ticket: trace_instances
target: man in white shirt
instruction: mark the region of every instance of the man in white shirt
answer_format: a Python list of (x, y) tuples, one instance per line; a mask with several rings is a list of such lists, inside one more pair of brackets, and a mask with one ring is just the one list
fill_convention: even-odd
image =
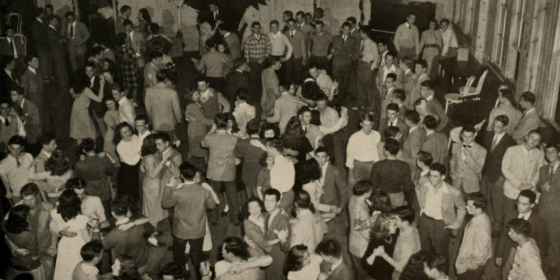
[(20, 191), (29, 181), (28, 177), (29, 173), (28, 171), (33, 162), (33, 158), (29, 153), (23, 152), (25, 141), (23, 137), (17, 135), (10, 138), (8, 145), (9, 155), (0, 162), (0, 177), (4, 185), (6, 192), (6, 198), (8, 198), (12, 204), (21, 202)]
[(5, 146), (13, 136), (20, 136), (24, 138), (26, 137), (26, 132), (22, 120), (14, 114), (8, 100), (0, 100), (0, 143), (3, 143)]
[(530, 223), (522, 218), (518, 218), (512, 220), (507, 223), (508, 234), (512, 241), (518, 244), (518, 248), (515, 254), (513, 268), (509, 273), (507, 280), (545, 280), (546, 278), (542, 269), (542, 263), (540, 253), (535, 240), (529, 237), (532, 230)]
[(247, 103), (247, 101), (249, 98), (249, 94), (248, 89), (244, 88), (240, 88), (237, 92), (237, 97), (236, 106), (232, 114), (233, 114), (240, 130), (246, 136), (246, 127), (248, 122), (256, 118), (256, 111), (255, 107)]
[(141, 114), (137, 115), (134, 122), (134, 126), (138, 135), (138, 136), (142, 143), (145, 138), (152, 133), (150, 130), (150, 125), (148, 119), (148, 117), (144, 114)]
[(457, 53), (458, 44), (456, 35), (452, 28), (449, 28), (450, 22), (448, 19), (445, 18), (440, 21), (440, 26), (442, 34), (443, 41), (443, 45), (442, 56), (452, 56)]
[(282, 140), (278, 139), (274, 139), (266, 142), (267, 151), (269, 156), (274, 158), (274, 164), (270, 172), (270, 179), (271, 187), (278, 190), (282, 194), (292, 190), (293, 185), (295, 181), (295, 171), (293, 162), (282, 154), (284, 149)]
[(118, 102), (119, 106), (118, 110), (119, 112), (119, 118), (120, 122), (126, 122), (132, 126), (134, 126), (135, 118), (136, 117), (133, 104), (126, 96), (125, 92), (121, 90), (119, 85), (115, 84), (112, 90), (112, 94), (115, 100)]
[(353, 186), (355, 182), (365, 179), (369, 179), (372, 167), (375, 162), (379, 160), (379, 157), (377, 149), (377, 145), (381, 138), (380, 133), (372, 129), (374, 123), (373, 116), (369, 114), (362, 114), (360, 122), (361, 130), (353, 134), (348, 141), (346, 165), (349, 169), (348, 173), (349, 175), (349, 185)]

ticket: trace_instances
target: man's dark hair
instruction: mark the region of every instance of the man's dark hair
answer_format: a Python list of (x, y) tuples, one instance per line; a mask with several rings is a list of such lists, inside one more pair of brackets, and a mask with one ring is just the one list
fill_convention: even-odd
[(167, 276), (171, 276), (176, 280), (181, 280), (186, 279), (189, 277), (188, 272), (185, 271), (184, 266), (179, 264), (175, 262), (172, 262), (165, 264), (161, 270), (162, 271), (162, 275)]
[(84, 138), (86, 139), (83, 139), (79, 146), (80, 150), (86, 152), (91, 152), (95, 150), (96, 146), (95, 142), (93, 139), (89, 138)]
[(423, 151), (419, 151), (417, 154), (417, 159), (421, 162), (427, 166), (431, 166), (431, 165), (433, 162), (433, 158), (431, 154), (427, 152)]
[(4, 57), (3, 55), (2, 62), (2, 69), (6, 68), (8, 65), (12, 63), (15, 59), (14, 57), (9, 55), (5, 55)]
[(294, 23), (295, 25), (296, 21), (293, 17), (290, 17), (287, 22), (288, 23)]
[(103, 251), (103, 244), (98, 240), (93, 240), (83, 245), (80, 251), (80, 254), (83, 260), (87, 262), (90, 262)]
[(258, 26), (260, 27), (261, 26), (260, 22), (256, 21), (253, 21), (251, 25), (252, 28), (254, 28)]
[(398, 141), (396, 139), (390, 138), (386, 138), (388, 139), (385, 139), (384, 149), (388, 151), (392, 156), (396, 156), (398, 153), (400, 149), (400, 145)]
[(366, 38), (371, 38), (371, 30), (366, 26), (362, 26), (359, 28), (359, 32), (364, 34), (368, 37)]
[(339, 242), (333, 239), (325, 239), (319, 243), (316, 248), (315, 251), (318, 255), (323, 255), (336, 258), (340, 258), (341, 256), (341, 246)]
[(266, 198), (266, 196), (274, 196), (277, 202), (279, 202), (281, 198), (281, 194), (278, 190), (270, 188), (271, 189), (267, 189), (263, 195), (263, 198)]
[(311, 110), (308, 106), (304, 106), (299, 109), (298, 110), (297, 114), (298, 116), (302, 116), (305, 112), (311, 112)]
[(131, 7), (127, 5), (123, 5), (122, 7), (121, 5), (120, 12), (122, 14), (123, 14), (132, 9), (131, 8)]
[(317, 8), (315, 11), (315, 13), (317, 16), (318, 17), (323, 18), (324, 14), (324, 10), (321, 8)]
[(27, 55), (25, 59), (27, 65), (28, 64), (34, 59), (32, 58), (37, 58), (38, 60), (38, 55), (36, 54), (32, 53), (28, 55)]
[(111, 202), (111, 212), (118, 216), (126, 216), (128, 212), (129, 208), (129, 207), (128, 203), (122, 200), (121, 200), (118, 199)]
[(483, 210), (484, 211), (485, 210), (488, 203), (488, 201), (487, 199), (482, 193), (478, 192), (473, 192), (475, 193), (471, 193), (467, 194), (467, 201), (473, 201), (473, 205), (477, 208), (479, 208)]
[(531, 190), (522, 190), (519, 194), (518, 198), (520, 196), (521, 196), (525, 197), (529, 199), (531, 204), (535, 204), (536, 202), (537, 197), (536, 193)]
[(160, 140), (165, 143), (170, 143), (171, 141), (171, 140), (170, 136), (166, 133), (156, 133), (155, 136), (155, 140)]
[(183, 162), (179, 167), (180, 172), (181, 176), (188, 180), (192, 180), (195, 176), (198, 171), (198, 169), (193, 165), (188, 162)]
[(343, 29), (347, 27), (347, 28), (352, 29), (352, 27), (350, 23), (348, 22), (344, 22), (341, 27)]
[(505, 115), (500, 115), (495, 118), (495, 121), (498, 121), (504, 125), (505, 128), (509, 123), (509, 118)]
[(163, 70), (161, 70), (156, 72), (156, 78), (157, 82), (161, 83), (165, 81), (167, 78), (167, 72)]
[[(428, 67), (427, 61), (425, 60), (418, 60), (415, 62), (418, 66), (419, 64), (423, 69), (427, 69)], [(417, 72), (416, 74), (418, 74)]]
[(328, 151), (325, 147), (321, 146), (322, 147), (318, 147), (316, 150), (315, 148), (314, 154), (316, 155), (320, 153), (323, 153), (327, 154), (328, 157)]
[(150, 59), (151, 61), (155, 59), (162, 58), (163, 58), (163, 56), (162, 52), (155, 50), (153, 50), (150, 54)]
[(10, 90), (10, 91), (15, 92), (19, 95), (22, 96), (25, 94), (25, 89), (22, 87), (16, 84), (13, 84)]
[(22, 198), (26, 196), (30, 196), (31, 195), (36, 196), (39, 194), (39, 190), (38, 186), (34, 183), (28, 183), (24, 185), (20, 191), (20, 195)]
[(279, 26), (279, 22), (276, 20), (272, 20), (271, 22), (270, 20), (270, 25), (275, 25)]
[(466, 125), (468, 126), (464, 126), (461, 131), (461, 134), (463, 134), (463, 132), (469, 132), (475, 134), (476, 132), (476, 131), (475, 127), (471, 125)]
[(235, 256), (240, 258), (243, 260), (247, 260), (251, 257), (248, 251), (247, 245), (245, 244), (241, 238), (237, 237), (226, 237), (223, 242), (224, 246), (226, 252), (231, 253)]
[(395, 111), (397, 113), (399, 113), (399, 109), (400, 109), (398, 105), (399, 104), (393, 103), (388, 103), (386, 107), (386, 111), (390, 111), (388, 110)]
[(225, 113), (219, 113), (215, 116), (214, 120), (215, 126), (216, 124), (217, 129), (227, 129), (228, 117)]
[(425, 81), (424, 80), (421, 84), (422, 87), (425, 87), (432, 91), (433, 91), (435, 86), (433, 82), (429, 80)]
[(156, 35), (159, 34), (160, 30), (160, 26), (156, 23), (151, 23), (149, 26), (149, 28), (152, 34)]
[(259, 122), (255, 119), (251, 119), (246, 125), (246, 131), (248, 135), (258, 134), (260, 130)]
[(516, 218), (511, 220), (505, 225), (509, 232), (509, 229), (513, 230), (515, 233), (524, 235), (526, 237), (530, 237), (531, 231), (532, 231), (531, 224), (527, 221), (521, 218)]
[(388, 212), (389, 216), (397, 216), (399, 217), (401, 221), (408, 221), (410, 225), (411, 224), (413, 223), (415, 217), (415, 213), (414, 209), (408, 206), (399, 206)]
[(393, 138), (393, 139), (398, 135), (400, 131), (399, 127), (395, 126), (391, 126), (386, 128), (383, 130), (383, 135), (385, 139)]
[(75, 17), (75, 14), (73, 12), (69, 11), (67, 12), (66, 12), (64, 17), (67, 19), (70, 15), (71, 16)]
[(530, 133), (526, 134), (529, 136), (532, 134), (535, 134), (539, 136), (542, 140), (542, 134), (538, 129), (534, 129), (528, 132)]
[(360, 116), (360, 123), (365, 122), (363, 121), (368, 121), (373, 123), (374, 121), (374, 119), (372, 115), (368, 113), (365, 113)]
[(390, 79), (389, 78), (394, 82), (398, 81), (397, 80), (397, 75), (394, 73), (389, 73), (386, 75), (386, 79)]
[(357, 21), (355, 17), (348, 17), (346, 20), (346, 22), (348, 22), (352, 24), (352, 25), (356, 25), (357, 23)]
[(423, 122), (425, 127), (432, 130), (436, 128), (438, 124), (438, 123), (437, 119), (433, 116), (431, 115), (427, 115), (426, 117), (425, 115)]
[(290, 17), (288, 18), (293, 18), (294, 15), (292, 11), (287, 10), (285, 11), (284, 11), (283, 15), (287, 15)]
[(303, 11), (299, 11), (296, 13), (296, 17), (299, 16), (305, 17), (305, 13)]
[(206, 79), (205, 75), (200, 75), (197, 77), (197, 81), (196, 79), (197, 85), (199, 82), (203, 82), (207, 83), (207, 79)]
[(450, 23), (449, 19), (445, 18), (444, 18), (440, 20), (440, 24), (445, 23), (449, 25)]
[(248, 101), (249, 99), (249, 93), (247, 88), (242, 87), (237, 90), (236, 95), (238, 99), (244, 101)]
[(436, 269), (437, 271), (445, 273), (446, 272), (448, 268), (448, 264), (445, 258), (445, 257), (442, 256), (435, 253), (429, 253), (424, 256), (424, 262), (426, 266), (430, 269)]
[(267, 146), (275, 149), (279, 152), (282, 153), (284, 150), (283, 142), (282, 139), (276, 138), (272, 139), (269, 139), (266, 144)]
[(353, 194), (357, 196), (360, 196), (372, 190), (373, 189), (373, 185), (371, 181), (367, 180), (359, 180), (353, 187)]
[(430, 166), (430, 171), (436, 171), (442, 176), (446, 174), (446, 166), (441, 163), (436, 162), (431, 165)]
[(149, 124), (149, 122), (148, 118), (146, 114), (140, 114), (136, 116), (135, 121), (145, 121), (146, 124)]
[(536, 97), (534, 93), (530, 92), (523, 92), (521, 95), (520, 100), (523, 100), (532, 104), (534, 104), (536, 100)]
[(403, 102), (406, 98), (406, 95), (404, 90), (400, 89), (394, 89), (392, 93), (393, 97), (394, 97), (399, 100)]
[(13, 136), (9, 139), (8, 143), (9, 147), (11, 145), (17, 145), (24, 146), (25, 144), (25, 138), (21, 137), (23, 136), (16, 135), (14, 136)]
[(420, 116), (418, 112), (414, 110), (407, 110), (405, 113), (405, 119), (410, 121), (412, 124), (417, 125), (420, 121)]
[(131, 26), (133, 25), (131, 20), (127, 19), (126, 18), (123, 22), (123, 26)]
[(324, 27), (324, 25), (323, 21), (319, 20), (318, 19), (315, 23), (315, 26), (319, 26), (320, 25), (322, 27)]
[(99, 46), (94, 46), (92, 50), (92, 54), (93, 56), (100, 55), (104, 52), (105, 49), (103, 47)]
[(247, 63), (247, 59), (243, 58), (244, 57), (239, 57), (234, 60), (234, 65), (235, 69), (237, 69), (241, 67), (242, 66)]

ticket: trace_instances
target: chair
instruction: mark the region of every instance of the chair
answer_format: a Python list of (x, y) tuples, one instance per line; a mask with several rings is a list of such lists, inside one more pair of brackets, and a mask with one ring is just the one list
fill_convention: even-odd
[(456, 127), (452, 129), (451, 128), (450, 135), (448, 142), (448, 151), (453, 143), (461, 142), (461, 138), (460, 137), (463, 127)]
[[(23, 34), (19, 33), (12, 36), (17, 37), (21, 38), (21, 39), (23, 43), (23, 48), (24, 52), (26, 52), (27, 48), (27, 39)], [(20, 55), (26, 55), (25, 53), (23, 54)]]
[[(451, 93), (447, 94), (444, 96), (446, 100), (445, 113), (447, 113), (449, 105), (452, 104), (462, 103), (461, 102), (460, 97), (464, 96), (464, 91), (461, 93)], [(467, 81), (465, 88), (470, 88), (474, 82), (475, 78), (475, 76), (471, 76)]]
[(6, 16), (6, 24), (12, 26), (14, 29), (14, 33), (20, 33), (21, 35), (22, 31), (21, 27), (22, 25), (22, 16), (19, 14), (15, 13), (11, 13)]
[(479, 134), (478, 133), (482, 128), (486, 121), (486, 119), (483, 120), (483, 121), (479, 123), (474, 126), (475, 128), (475, 135)]
[[(459, 90), (460, 94), (464, 96), (469, 95), (480, 95), (482, 87), (484, 83), (485, 78), (488, 72), (488, 70), (485, 70), (479, 79), (477, 83), (477, 87), (476, 88), (471, 86), (460, 87)], [(466, 89), (466, 94), (465, 92)]]

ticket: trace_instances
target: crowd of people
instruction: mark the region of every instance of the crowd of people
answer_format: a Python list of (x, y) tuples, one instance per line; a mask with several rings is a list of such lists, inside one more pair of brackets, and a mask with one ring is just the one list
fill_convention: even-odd
[[(169, 53), (172, 43), (145, 9), (138, 10), (138, 25), (133, 24), (131, 6), (120, 6), (115, 46), (90, 41), (89, 29), (69, 11), (63, 19), (54, 14), (51, 4), (39, 9), (33, 27), (34, 52), (26, 53), (12, 26), (4, 27), (6, 37), (0, 40), (2, 63), (0, 95), (0, 148), (6, 152), (0, 164), (4, 196), (10, 203), (2, 223), (3, 244), (11, 253), (4, 279), (66, 280), (105, 279), (242, 279), (261, 280), (290, 279), (313, 280), (483, 279), (487, 265), (498, 266), (501, 280), (545, 279), (557, 276), (560, 262), (560, 196), (560, 143), (542, 143), (542, 125), (535, 107), (535, 94), (527, 91), (519, 95), (519, 111), (514, 91), (506, 84), (500, 86), (498, 99), (489, 116), (487, 127), (468, 125), (454, 129), (435, 92), (438, 84), (438, 59), (456, 55), (457, 39), (448, 19), (429, 21), (429, 30), (419, 33), (414, 12), (398, 28), (392, 42), (373, 42), (370, 28), (351, 17), (339, 27), (331, 25), (320, 7), (311, 13), (286, 11), (281, 22), (272, 19), (269, 34), (261, 34), (261, 22), (251, 22), (247, 36), (241, 36), (213, 1), (199, 16), (200, 59), (192, 59), (192, 68), (200, 72), (193, 90), (176, 88), (180, 77)], [(73, 96), (69, 137), (77, 142), (79, 159), (73, 163), (57, 146), (57, 140), (44, 126), (44, 89), (47, 84), (55, 85)], [(214, 244), (221, 224), (229, 224), (239, 232)], [(209, 257), (214, 246), (222, 257), (216, 262)], [(185, 139), (176, 127), (189, 123)], [(173, 262), (163, 263), (166, 253), (171, 254)], [(484, 133), (484, 141), (475, 142), (478, 133)], [(67, 57), (72, 69), (66, 69)]]

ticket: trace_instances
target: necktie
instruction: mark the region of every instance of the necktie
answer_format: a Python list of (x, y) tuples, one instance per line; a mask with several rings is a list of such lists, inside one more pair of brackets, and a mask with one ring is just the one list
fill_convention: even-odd
[(11, 48), (14, 56), (14, 58), (16, 54), (16, 50), (15, 45), (13, 39), (9, 39)]
[(73, 39), (74, 37), (74, 26), (73, 22), (70, 26), (70, 38)]
[(216, 11), (214, 14), (214, 21), (218, 20), (217, 19), (217, 17), (218, 13)]
[(346, 40), (346, 36), (343, 36), (343, 44), (344, 44)]
[(291, 33), (291, 37), (293, 40), (294, 36), (294, 31), (292, 31)]
[(16, 166), (19, 168), (21, 165), (21, 161), (20, 163), (19, 158), (15, 158), (16, 160)]
[(554, 174), (554, 165), (552, 165), (550, 166), (549, 177), (549, 182), (553, 182), (552, 181)]
[(472, 145), (469, 145), (463, 144), (463, 148), (469, 148), (470, 150), (471, 146)]
[(394, 121), (392, 121), (388, 124), (391, 124), (388, 126), (393, 127), (394, 125)]
[(308, 128), (306, 125), (304, 128), (304, 132), (307, 133), (308, 129)]
[(9, 121), (8, 117), (6, 117), (4, 123), (5, 126), (9, 126), (10, 125), (10, 121)]
[(498, 143), (498, 137), (499, 136), (495, 135), (491, 146), (491, 151), (493, 151)]

